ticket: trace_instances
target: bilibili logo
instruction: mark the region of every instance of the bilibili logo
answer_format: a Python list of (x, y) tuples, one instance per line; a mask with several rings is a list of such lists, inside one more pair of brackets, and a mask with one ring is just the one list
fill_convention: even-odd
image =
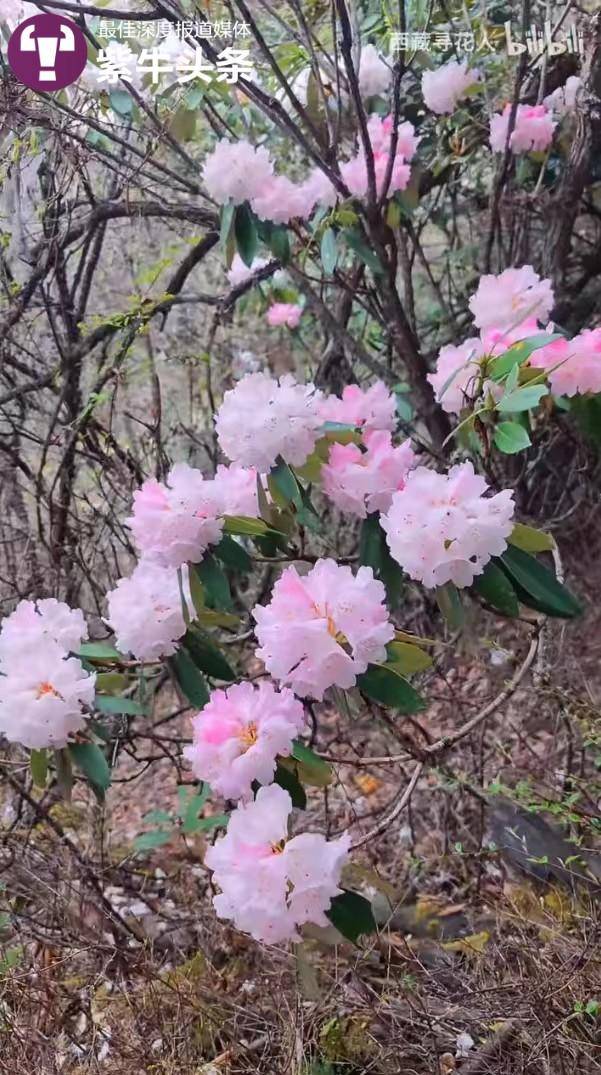
[(32, 17), (19, 24), (11, 35), (8, 45), (8, 60), (15, 75), (20, 82), (37, 91), (53, 91), (60, 90), (76, 81), (87, 63), (87, 44), (85, 36), (73, 21), (63, 16), (41, 14)]

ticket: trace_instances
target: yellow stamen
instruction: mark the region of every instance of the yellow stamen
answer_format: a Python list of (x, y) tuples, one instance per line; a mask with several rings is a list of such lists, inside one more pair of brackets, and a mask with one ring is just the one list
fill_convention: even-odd
[(239, 739), (244, 746), (245, 750), (247, 750), (257, 742), (258, 736), (257, 726), (254, 722), (250, 722), (239, 734)]

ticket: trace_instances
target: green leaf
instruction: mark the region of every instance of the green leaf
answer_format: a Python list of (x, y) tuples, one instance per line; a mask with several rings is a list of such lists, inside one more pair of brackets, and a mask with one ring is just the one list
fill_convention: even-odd
[(229, 611), (232, 607), (232, 599), (228, 580), (220, 565), (211, 553), (206, 553), (202, 561), (198, 564), (190, 565), (190, 572), (196, 572), (203, 587), (207, 606), (215, 609)]
[(357, 684), (361, 691), (373, 700), (383, 705), (397, 709), (400, 713), (412, 714), (423, 710), (426, 706), (425, 700), (396, 669), (394, 664), (371, 664), (365, 673), (357, 677)]
[(500, 381), (516, 366), (523, 364), (533, 352), (556, 340), (563, 338), (561, 334), (555, 334), (541, 333), (515, 343), (489, 364), (487, 371), (488, 376), (495, 381)]
[(293, 772), (278, 764), (272, 781), (277, 784), (290, 794), (293, 807), (305, 810), (307, 803), (307, 799), (305, 791), (295, 772)]
[(70, 801), (73, 783), (73, 779), (71, 759), (67, 748), (61, 748), (54, 751), (54, 755), (57, 783), (65, 800)]
[(387, 646), (388, 659), (385, 665), (393, 665), (400, 674), (405, 676), (414, 674), (423, 671), (432, 665), (432, 658), (418, 646), (410, 643), (394, 641)]
[(271, 252), (280, 262), (282, 266), (288, 264), (291, 254), (289, 236), (287, 228), (281, 225), (275, 225), (267, 221), (259, 221), (257, 224), (259, 236), (267, 246)]
[(371, 270), (376, 275), (383, 275), (384, 271), (379, 259), (375, 252), (369, 248), (360, 233), (354, 229), (345, 229), (342, 234), (347, 244)]
[(191, 705), (200, 710), (206, 705), (209, 699), (209, 691), (205, 681), (188, 652), (181, 647), (174, 656), (168, 660), (182, 692)]
[(258, 250), (258, 233), (254, 215), (246, 203), (236, 206), (234, 220), (234, 231), (238, 253), (247, 267), (251, 267)]
[(235, 206), (232, 202), (228, 202), (221, 208), (220, 235), (220, 242), (224, 251), (227, 251), (228, 242), (232, 233), (234, 218)]
[(152, 850), (169, 842), (173, 835), (172, 831), (167, 831), (163, 829), (156, 829), (139, 835), (133, 841), (133, 847), (136, 852), (143, 852)]
[(103, 713), (112, 714), (135, 715), (145, 715), (145, 710), (142, 704), (134, 699), (116, 696), (100, 695), (96, 695), (94, 703), (95, 710)]
[(519, 603), (514, 589), (506, 574), (491, 560), (486, 566), (483, 573), (475, 578), (472, 588), (477, 593), (491, 606), (504, 615), (515, 617), (519, 614)]
[(328, 763), (323, 760), (310, 749), (298, 740), (293, 741), (292, 754), (278, 759), (278, 765), (294, 773), (302, 784), (320, 787), (326, 787), (331, 783), (333, 776), (331, 768)]
[(123, 692), (129, 685), (129, 680), (127, 675), (119, 672), (110, 671), (106, 672), (98, 673), (96, 677), (96, 690), (105, 693), (112, 693)]
[(346, 889), (341, 895), (334, 897), (326, 914), (330, 921), (345, 938), (356, 944), (360, 936), (376, 932), (376, 926), (370, 902), (355, 892)]
[(242, 573), (250, 573), (253, 568), (252, 561), (249, 555), (243, 547), (229, 535), (223, 535), (219, 543), (213, 550), (215, 556), (228, 567)]
[(509, 412), (516, 413), (529, 410), (537, 406), (541, 398), (549, 393), (546, 385), (528, 385), (511, 392), (500, 400), (496, 409), (500, 412)]
[(555, 542), (552, 535), (540, 530), (517, 522), (507, 540), (511, 544), (527, 552), (534, 553), (554, 550), (555, 546)]
[(441, 586), (437, 587), (435, 592), (438, 606), (446, 622), (452, 630), (457, 630), (464, 624), (464, 612), (461, 601), (460, 595), (456, 587), (451, 581)]
[(199, 792), (190, 794), (188, 787), (178, 787), (178, 794), (179, 804), (177, 812), (182, 821), (182, 831), (185, 833), (191, 833), (199, 831), (202, 827), (202, 821), (205, 820), (198, 817), (199, 811), (203, 808), (209, 797), (210, 793), (210, 787), (206, 782), (201, 785)]
[(322, 265), (325, 273), (329, 276), (333, 274), (336, 266), (338, 255), (336, 235), (333, 229), (327, 228), (324, 232), (321, 241), (320, 250)]
[(173, 818), (171, 814), (164, 810), (158, 809), (150, 811), (142, 817), (143, 824), (173, 824)]
[(77, 656), (84, 657), (88, 660), (92, 661), (109, 662), (117, 660), (123, 660), (123, 657), (115, 647), (109, 643), (105, 642), (92, 642), (82, 643), (77, 652)]
[(514, 454), (523, 450), (531, 445), (531, 440), (527, 432), (520, 424), (508, 421), (498, 423), (495, 429), (494, 436), (494, 442), (497, 448), (502, 452), (506, 454)]
[(198, 613), (196, 620), (201, 626), (212, 627), (237, 628), (240, 622), (240, 618), (234, 614), (230, 613), (220, 612), (210, 609), (204, 609)]
[(112, 110), (118, 115), (122, 117), (129, 117), (133, 111), (134, 105), (134, 100), (130, 94), (125, 89), (111, 89), (109, 92), (109, 100)]
[(46, 787), (48, 768), (48, 755), (46, 749), (32, 749), (30, 756), (30, 766), (33, 782), (36, 787), (42, 788)]
[(581, 605), (571, 592), (559, 582), (553, 573), (529, 553), (510, 545), (500, 558), (493, 558), (511, 579), (519, 598), (525, 604), (548, 615), (566, 618), (572, 618), (582, 613)]
[(242, 536), (263, 536), (274, 532), (272, 528), (261, 518), (255, 518), (240, 516), (224, 516), (224, 532)]
[(196, 667), (204, 673), (214, 678), (229, 682), (236, 679), (236, 674), (219, 648), (215, 645), (207, 634), (193, 625), (188, 630), (182, 640), (183, 645), (191, 657)]
[(388, 547), (385, 533), (381, 527), (378, 514), (373, 512), (362, 522), (359, 539), (359, 564), (371, 567), (375, 575), (385, 586), (389, 606), (393, 610), (398, 606), (403, 582), (403, 575), (402, 570), (396, 561), (391, 557)]
[(91, 785), (103, 794), (111, 784), (111, 772), (104, 753), (98, 745), (91, 743), (78, 743), (69, 745), (68, 750), (75, 765), (86, 777)]
[(280, 457), (270, 471), (268, 477), (268, 487), (275, 502), (278, 506), (285, 509), (292, 503), (299, 511), (302, 507), (303, 503), (301, 490), (295, 475), (289, 466)]

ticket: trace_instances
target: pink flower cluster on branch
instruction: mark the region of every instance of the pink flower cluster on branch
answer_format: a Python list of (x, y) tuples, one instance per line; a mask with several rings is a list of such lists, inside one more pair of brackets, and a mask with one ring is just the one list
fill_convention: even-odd
[(452, 582), (459, 587), (469, 586), (493, 556), (499, 556), (507, 547), (507, 539), (513, 528), (514, 503), (512, 490), (506, 490), (489, 497), (485, 496), (488, 487), (484, 478), (475, 474), (472, 463), (467, 462), (451, 468), (447, 475), (439, 474), (424, 467), (418, 467), (409, 474), (404, 489), (393, 495), (391, 508), (381, 519), (391, 554), (409, 576), (432, 588)]
[(65, 747), (73, 734), (84, 729), (88, 716), (83, 707), (93, 706), (96, 676), (87, 672), (78, 658), (70, 655), (88, 635), (82, 612), (52, 598), (38, 601), (21, 601), (13, 613), (4, 620), (0, 634), (0, 732), (10, 741), (34, 749)]
[(255, 631), (260, 647), (257, 652), (271, 676), (278, 682), (288, 685), (301, 697), (311, 697), (321, 700), (327, 688), (335, 685), (347, 689), (355, 685), (357, 675), (366, 671), (369, 663), (386, 661), (386, 644), (393, 639), (395, 631), (386, 610), (384, 585), (375, 579), (371, 568), (362, 566), (355, 576), (350, 567), (339, 565), (332, 559), (318, 561), (308, 574), (300, 576), (295, 567), (288, 567), (274, 585), (270, 602), (266, 605), (257, 605), (252, 613), (256, 623)]
[(300, 940), (299, 928), (307, 922), (326, 927), (329, 923), (326, 914), (334, 897), (340, 894), (340, 874), (348, 855), (350, 840), (346, 833), (337, 840), (328, 841), (320, 834), (304, 833), (288, 839), (288, 820), (292, 807), (290, 795), (276, 784), (259, 789), (255, 801), (237, 807), (230, 817), (227, 832), (206, 852), (205, 861), (221, 891), (212, 901), (219, 917), (232, 920), (235, 926), (259, 941), (272, 944), (290, 940)]
[(265, 785), (272, 782), (276, 767), (276, 757), (290, 755), (294, 739), (305, 727), (305, 716), (303, 706), (289, 689), (283, 688), (278, 692), (270, 682), (262, 682), (257, 685), (244, 682), (224, 690), (213, 691), (208, 704), (193, 718), (193, 743), (183, 751), (196, 777), (209, 783), (213, 791), (229, 799), (248, 799), (252, 797), (252, 785), (255, 780)]

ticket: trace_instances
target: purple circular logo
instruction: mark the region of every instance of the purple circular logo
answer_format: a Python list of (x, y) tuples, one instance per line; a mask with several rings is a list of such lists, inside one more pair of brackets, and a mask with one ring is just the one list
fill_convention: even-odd
[(40, 14), (26, 20), (16, 27), (9, 40), (7, 53), (10, 66), (19, 81), (33, 90), (49, 92), (62, 89), (76, 81), (87, 63), (87, 41), (79, 27), (70, 19), (62, 15)]

